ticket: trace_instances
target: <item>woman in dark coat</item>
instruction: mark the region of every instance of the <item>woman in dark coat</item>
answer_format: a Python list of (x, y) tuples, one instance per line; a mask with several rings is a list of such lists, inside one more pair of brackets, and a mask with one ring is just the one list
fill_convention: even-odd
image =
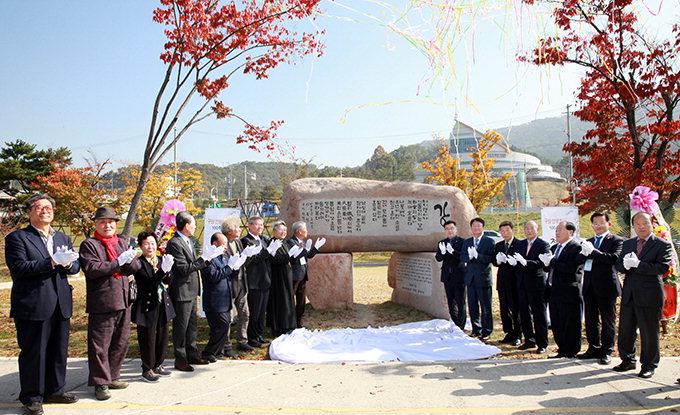
[[(292, 272), (288, 250), (284, 243), (270, 258), (271, 268), (271, 283), (267, 313), (267, 324), (272, 330), (273, 336), (279, 336), (288, 333), (297, 327)], [(273, 226), (273, 238), (285, 243), (287, 232), (287, 228), (285, 222), (281, 221), (277, 221)]]
[(174, 308), (165, 287), (171, 280), (170, 272), (174, 259), (170, 254), (162, 257), (156, 255), (157, 247), (157, 237), (153, 231), (142, 231), (137, 239), (143, 255), (140, 262), (142, 263), (141, 269), (133, 274), (138, 288), (137, 299), (132, 307), (132, 322), (137, 324), (138, 341), (142, 363), (142, 376), (144, 380), (151, 382), (159, 381), (159, 375), (165, 376), (171, 374), (162, 366), (168, 346), (168, 324), (175, 316)]

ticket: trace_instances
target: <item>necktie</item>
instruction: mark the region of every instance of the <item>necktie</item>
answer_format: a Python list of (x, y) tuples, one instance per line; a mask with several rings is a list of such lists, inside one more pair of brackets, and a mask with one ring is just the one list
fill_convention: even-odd
[(637, 243), (636, 252), (638, 257), (639, 257), (644, 247), (646, 241), (643, 239), (638, 238)]
[(525, 256), (528, 256), (530, 250), (532, 245), (532, 241), (528, 241), (528, 244), (527, 251)]
[(474, 241), (474, 245), (475, 249), (477, 249), (479, 244), (479, 239), (475, 238)]
[(601, 242), (603, 238), (603, 236), (596, 236), (595, 238), (595, 242), (594, 247), (597, 249), (599, 249)]
[(505, 245), (505, 254), (507, 254), (509, 250), (509, 243), (506, 242)]
[[(551, 285), (552, 285), (553, 279), (553, 270), (552, 266), (549, 272), (548, 280), (548, 284)], [(558, 258), (561, 251), (562, 245), (560, 244), (559, 246), (558, 244), (554, 254), (554, 258)]]
[(557, 246), (554, 256), (556, 258), (558, 258), (561, 252), (562, 246), (561, 244)]

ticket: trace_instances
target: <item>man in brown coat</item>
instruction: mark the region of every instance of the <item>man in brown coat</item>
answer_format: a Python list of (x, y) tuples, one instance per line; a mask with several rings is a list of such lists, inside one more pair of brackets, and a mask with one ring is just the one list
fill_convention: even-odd
[(111, 397), (109, 389), (125, 389), (128, 384), (119, 380), (122, 364), (128, 350), (130, 335), (130, 326), (129, 275), (139, 270), (141, 265), (134, 249), (128, 249), (128, 242), (115, 235), (118, 218), (113, 208), (102, 207), (97, 210), (93, 218), (95, 225), (94, 236), (85, 240), (80, 247), (80, 260), (81, 268), (86, 278), (86, 311), (88, 315), (88, 361), (89, 373), (88, 384), (95, 387), (95, 394), (98, 400), (105, 400)]

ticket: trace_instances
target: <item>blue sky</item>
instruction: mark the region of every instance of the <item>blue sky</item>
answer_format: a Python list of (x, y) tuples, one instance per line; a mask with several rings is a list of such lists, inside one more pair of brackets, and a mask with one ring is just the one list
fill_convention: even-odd
[[(349, 0), (323, 3), (322, 10), (331, 17), (319, 17), (313, 25), (325, 30), (325, 56), (292, 66), (279, 66), (264, 82), (241, 76), (223, 95), (224, 102), (253, 123), (267, 124), (271, 120), (286, 120), (278, 136), (296, 147), (295, 157), (320, 165), (355, 166), (370, 157), (377, 144), (390, 150), (432, 138), (433, 134), (448, 135), (456, 113), (461, 120), (483, 131), (564, 113), (566, 103), (571, 105), (580, 74), (575, 68), (541, 70), (515, 62), (517, 51), (534, 43), (536, 34), (547, 27), (542, 17), (496, 6), (508, 1), (481, 2), (474, 19), (465, 12), (461, 27), (470, 29), (448, 44), (457, 48), (451, 54), (455, 76), (449, 70), (448, 83), (428, 81), (431, 66), (425, 56), (400, 35), (369, 18), (376, 15), (383, 23), (391, 21), (412, 35), (430, 36), (433, 20), (424, 10), (411, 10), (408, 25), (397, 19), (400, 13), (373, 1)], [(116, 166), (140, 161), (148, 129), (152, 103), (165, 71), (159, 57), (164, 41), (163, 28), (152, 21), (151, 14), (157, 3), (152, 1), (1, 0), (0, 5), (0, 109), (0, 141), (22, 139), (42, 147), (71, 147), (77, 165), (91, 153), (101, 160), (110, 158)], [(266, 155), (235, 144), (234, 138), (242, 129), (240, 122), (207, 120), (187, 133), (178, 146), (178, 160), (225, 165), (245, 160), (268, 161)], [(644, 7), (677, 7), (678, 1), (649, 0)], [(410, 0), (391, 1), (384, 4), (405, 11)], [(297, 30), (315, 30), (311, 23), (302, 21)]]

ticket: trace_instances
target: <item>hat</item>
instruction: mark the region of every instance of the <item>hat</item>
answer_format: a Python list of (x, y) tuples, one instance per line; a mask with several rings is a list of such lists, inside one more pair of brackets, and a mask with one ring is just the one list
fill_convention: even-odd
[(101, 207), (96, 210), (94, 217), (92, 217), (92, 220), (101, 219), (113, 219), (117, 221), (120, 219), (112, 208), (108, 207)]

